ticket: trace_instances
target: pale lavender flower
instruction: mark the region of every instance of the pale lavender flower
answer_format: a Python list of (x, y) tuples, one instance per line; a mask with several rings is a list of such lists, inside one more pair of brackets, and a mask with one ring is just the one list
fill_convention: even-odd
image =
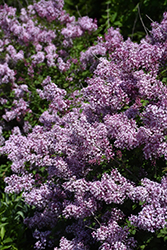
[(6, 185), (5, 192), (8, 193), (17, 193), (17, 194), (21, 192), (22, 191), (28, 191), (32, 189), (34, 184), (35, 184), (35, 182), (33, 178), (33, 175), (31, 174), (24, 174), (20, 177), (15, 174), (11, 175), (10, 177), (6, 177), (4, 181), (9, 185), (7, 187)]
[(82, 250), (88, 250), (84, 245), (83, 243), (78, 241), (78, 240), (74, 238), (72, 241), (68, 240), (64, 237), (62, 237), (60, 241), (60, 248), (56, 247), (55, 246), (54, 250), (68, 250), (66, 249), (71, 250), (75, 250), (73, 249)]
[(17, 118), (19, 121), (27, 112), (31, 112), (31, 110), (27, 107), (29, 106), (27, 102), (22, 99), (24, 98), (21, 98), (21, 99), (17, 101), (18, 100), (14, 100), (13, 103), (14, 105), (12, 110), (8, 111), (6, 109), (6, 113), (3, 116), (3, 118), (7, 121), (14, 120), (12, 119)]
[[(116, 221), (111, 221), (113, 222), (109, 222), (107, 226), (101, 225), (96, 231), (92, 233), (92, 236), (102, 243), (102, 247), (101, 245), (100, 249), (108, 249), (105, 247), (109, 247), (109, 249), (117, 250), (118, 249), (124, 249), (122, 250), (128, 249), (130, 250), (131, 248), (136, 246), (136, 242), (133, 237), (129, 238), (128, 237), (129, 232), (128, 231), (126, 227), (125, 228), (121, 228)], [(118, 248), (119, 247), (121, 248)]]
[(43, 52), (37, 52), (37, 54), (30, 57), (34, 60), (32, 60), (33, 65), (35, 65), (39, 64), (43, 62), (45, 58), (45, 53)]
[(88, 17), (89, 16), (83, 16), (85, 17), (78, 18), (77, 24), (78, 23), (80, 25), (83, 30), (92, 31), (98, 30), (97, 29), (97, 25), (95, 21), (93, 23), (93, 19)]

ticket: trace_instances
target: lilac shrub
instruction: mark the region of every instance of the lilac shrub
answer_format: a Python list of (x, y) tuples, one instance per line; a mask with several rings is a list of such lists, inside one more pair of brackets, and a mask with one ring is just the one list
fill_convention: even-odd
[(143, 185), (139, 187), (135, 187), (130, 195), (130, 198), (134, 201), (142, 201), (145, 203), (142, 205), (142, 209), (139, 213), (138, 216), (135, 215), (131, 215), (130, 220), (133, 224), (138, 226), (140, 228), (153, 232), (158, 229), (163, 228), (166, 226), (167, 213), (166, 206), (166, 176), (165, 176), (161, 179), (161, 183), (158, 183), (145, 178), (141, 180), (141, 185)]
[[(150, 35), (145, 38), (138, 44), (128, 39), (125, 42), (118, 29), (110, 28), (105, 36), (96, 38), (94, 45), (87, 41), (97, 29), (97, 22), (88, 17), (80, 17), (77, 21), (63, 10), (63, 1), (46, 1), (42, 0), (21, 10), (20, 16), (16, 18), (16, 9), (5, 5), (0, 9), (1, 39), (3, 56), (0, 68), (2, 92), (0, 101), (3, 106), (1, 116), (5, 125), (1, 127), (1, 155), (6, 155), (11, 162), (12, 175), (5, 178), (5, 193), (21, 193), (26, 204), (35, 208), (33, 215), (26, 218), (24, 222), (32, 231), (36, 240), (35, 249), (50, 249), (61, 250), (68, 249), (116, 249), (139, 249), (141, 243), (138, 231), (143, 235), (147, 234), (151, 239), (150, 233), (158, 238), (159, 231), (167, 226), (167, 211), (166, 176), (162, 174), (166, 163), (167, 153), (166, 131), (167, 115), (166, 103), (167, 87), (162, 77), (166, 63), (166, 13), (161, 24), (153, 23)], [(10, 136), (3, 137), (3, 131), (10, 122)], [(6, 86), (10, 87), (10, 101), (5, 94)]]
[[(41, 112), (47, 108), (47, 102), (40, 102), (44, 107), (40, 112), (34, 100), (38, 98), (39, 102), (38, 94), (36, 92), (36, 85), (40, 85), (42, 80), (48, 75), (58, 81), (60, 86), (63, 86), (66, 81), (65, 85), (67, 88), (73, 79), (74, 83), (78, 78), (76, 74), (81, 75), (83, 70), (80, 66), (76, 68), (77, 56), (76, 49), (72, 50), (72, 48), (75, 38), (79, 39), (77, 44), (81, 44), (81, 37), (87, 36), (87, 32), (90, 35), (97, 30), (97, 26), (93, 19), (84, 16), (77, 21), (75, 21), (75, 17), (71, 17), (62, 9), (63, 1), (41, 1), (33, 5), (29, 5), (27, 9), (22, 9), (19, 17), (16, 16), (16, 9), (5, 5), (1, 8), (0, 13), (1, 36), (2, 36), (1, 44), (2, 60), (0, 67), (1, 67), (1, 82), (3, 89), (7, 88), (11, 90), (10, 94), (11, 98), (8, 101), (4, 110), (5, 113), (3, 118), (7, 121), (14, 120), (15, 118), (21, 123), (23, 123), (26, 116), (31, 117), (33, 121), (33, 114)], [(64, 30), (68, 30), (68, 24), (75, 29), (79, 29), (82, 31), (77, 35), (73, 34), (72, 36), (64, 33)], [(6, 99), (2, 90), (1, 96), (2, 104)], [(78, 88), (77, 84), (73, 83), (73, 88)], [(12, 104), (13, 110), (9, 110)], [(15, 96), (11, 95), (14, 90)], [(87, 46), (89, 46), (89, 42), (87, 42)], [(21, 96), (23, 100), (19, 100)], [(62, 44), (61, 39), (64, 39)], [(70, 78), (68, 75), (72, 74)], [(38, 114), (37, 119), (40, 118)]]

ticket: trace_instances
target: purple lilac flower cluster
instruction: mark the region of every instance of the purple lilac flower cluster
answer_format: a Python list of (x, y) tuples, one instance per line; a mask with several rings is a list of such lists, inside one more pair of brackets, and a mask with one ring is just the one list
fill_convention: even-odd
[(137, 216), (135, 215), (131, 215), (130, 220), (133, 224), (138, 226), (140, 228), (153, 232), (158, 229), (160, 228), (164, 228), (167, 224), (166, 219), (167, 221), (167, 203), (166, 180), (166, 176), (162, 178), (161, 183), (157, 183), (149, 180), (150, 179), (145, 178), (141, 180), (141, 182), (142, 186), (135, 187), (129, 194), (129, 197), (134, 201), (141, 201), (145, 203), (142, 205), (142, 209)]
[[(0, 64), (0, 80), (1, 84), (11, 83), (12, 85), (11, 89), (15, 92), (15, 98), (23, 97), (23, 91), (28, 92), (28, 87), (25, 78), (20, 77), (20, 73), (14, 70), (17, 65), (21, 61), (26, 68), (27, 72), (33, 82), (36, 70), (38, 71), (38, 74), (42, 74), (42, 69), (36, 68), (40, 64), (46, 62), (48, 68), (56, 67), (59, 71), (64, 73), (69, 70), (71, 66), (71, 62), (78, 59), (70, 57), (68, 50), (68, 46), (73, 44), (73, 40), (76, 36), (74, 35), (68, 37), (64, 32), (66, 29), (68, 33), (70, 29), (69, 27), (65, 28), (64, 26), (69, 26), (82, 31), (76, 37), (84, 36), (85, 32), (93, 33), (97, 28), (96, 22), (92, 19), (88, 17), (83, 17), (75, 21), (75, 17), (70, 17), (63, 9), (64, 1), (46, 1), (42, 0), (30, 6), (26, 9), (22, 9), (20, 17), (17, 18), (16, 13), (16, 9), (12, 7), (9, 7), (5, 4), (3, 8), (0, 9), (0, 23), (1, 29), (4, 34), (3, 38), (0, 42), (1, 52), (6, 53), (5, 57)], [(4, 117), (7, 121), (13, 120), (15, 118), (20, 119), (24, 118), (26, 113), (30, 111), (28, 100), (14, 100), (13, 105), (14, 106), (12, 111), (6, 110)], [(50, 23), (54, 21), (61, 24), (61, 38), (63, 37), (64, 49), (62, 46), (55, 29), (50, 29), (45, 26), (42, 26), (40, 22), (34, 19), (37, 15)], [(6, 99), (1, 97), (1, 105), (6, 103)], [(34, 49), (32, 52), (26, 48), (33, 45)], [(24, 89), (18, 83), (19, 79), (23, 83)], [(27, 51), (22, 51), (25, 49), (17, 49), (25, 46)], [(68, 78), (72, 80), (74, 78)]]
[[(5, 140), (3, 133), (4, 126), (0, 126), (0, 155), (7, 155), (11, 163), (12, 175), (5, 178), (6, 187), (4, 192), (11, 193), (21, 193), (26, 203), (36, 208), (32, 217), (26, 218), (24, 222), (34, 231), (33, 236), (37, 241), (34, 247), (38, 249), (54, 248), (55, 250), (76, 249), (89, 249), (95, 245), (99, 250), (114, 249), (134, 249), (137, 244), (135, 237), (131, 235), (130, 227), (127, 221), (140, 230), (148, 231), (153, 233), (167, 226), (167, 177), (163, 176), (160, 183), (145, 177), (138, 182), (132, 181), (125, 174), (126, 170), (133, 175), (132, 170), (119, 159), (125, 159), (125, 151), (132, 154), (138, 150), (145, 165), (149, 162), (150, 169), (155, 161), (161, 159), (164, 163), (167, 158), (167, 87), (159, 77), (160, 70), (167, 60), (166, 51), (167, 13), (161, 23), (153, 23), (150, 37), (146, 36), (139, 44), (133, 42), (128, 38), (125, 42), (118, 29), (110, 28), (105, 36), (97, 38), (96, 43), (80, 53), (77, 59), (70, 51), (75, 44), (75, 39), (89, 35), (97, 29), (96, 21), (88, 17), (80, 17), (77, 21), (63, 10), (63, 1), (52, 0), (48, 1), (42, 0), (21, 10), (20, 18), (16, 17), (16, 9), (4, 5), (0, 10), (0, 25), (3, 32), (3, 38), (0, 42), (0, 49), (5, 55), (0, 64), (0, 87), (9, 84), (13, 99), (11, 108), (5, 106), (8, 101), (5, 95), (1, 97), (0, 101), (4, 108), (2, 118), (6, 124), (14, 120), (23, 121), (23, 127), (13, 126), (10, 137)], [(45, 74), (38, 82), (36, 93), (39, 99), (47, 102), (47, 109), (43, 109), (36, 124), (32, 125), (24, 117), (33, 117), (32, 103), (34, 94), (31, 86), (36, 80), (36, 75), (42, 75), (44, 70)], [(93, 75), (87, 78), (85, 87), (70, 92), (60, 87), (63, 82), (53, 80), (56, 74), (72, 84), (76, 73), (86, 71), (87, 67)], [(136, 204), (139, 210), (135, 215), (132, 208), (130, 215), (123, 213), (122, 209), (128, 200)], [(64, 232), (59, 228), (51, 239), (52, 231), (61, 222), (65, 228)], [(26, 71), (28, 79), (22, 77), (22, 72), (18, 70), (20, 63)], [(33, 46), (32, 51), (27, 50), (28, 46)], [(59, 241), (59, 246), (54, 244)], [(54, 24), (55, 30), (51, 29)], [(78, 69), (74, 70), (75, 65)]]

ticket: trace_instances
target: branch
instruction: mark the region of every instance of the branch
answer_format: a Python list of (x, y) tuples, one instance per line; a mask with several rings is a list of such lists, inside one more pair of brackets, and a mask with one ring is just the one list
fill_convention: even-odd
[(167, 32), (166, 32), (161, 28), (159, 24), (154, 21), (147, 15), (145, 16), (158, 27), (159, 27), (161, 31), (163, 31), (167, 36)]
[(139, 4), (138, 5), (138, 11), (139, 17), (143, 26), (144, 29), (147, 35), (148, 35), (147, 28), (145, 26), (141, 16)]

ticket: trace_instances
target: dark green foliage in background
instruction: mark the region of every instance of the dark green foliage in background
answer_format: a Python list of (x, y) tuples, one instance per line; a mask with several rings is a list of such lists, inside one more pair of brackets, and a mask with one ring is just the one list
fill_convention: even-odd
[(31, 4), (33, 4), (33, 0), (0, 0), (0, 5), (8, 4), (6, 5), (14, 7), (18, 9), (19, 12), (21, 8), (24, 8)]
[[(106, 32), (108, 28), (112, 26), (116, 28), (117, 27), (121, 28), (121, 32), (125, 39), (130, 36), (134, 41), (138, 41), (146, 35), (144, 28), (142, 24), (141, 19), (142, 18), (144, 24), (149, 30), (151, 22), (146, 15), (148, 15), (152, 20), (160, 22), (162, 19), (163, 12), (167, 11), (167, 0), (140, 0), (142, 1), (136, 0), (131, 0), (127, 1), (123, 0), (108, 0), (104, 1), (98, 0), (65, 0), (65, 9), (72, 15), (78, 16), (80, 15), (82, 16), (87, 15), (93, 18), (97, 18), (98, 24), (102, 29), (101, 33)], [(141, 13), (141, 18), (139, 17)]]
[(1, 193), (3, 194), (0, 194), (0, 250), (8, 249), (13, 250), (28, 250), (33, 249), (33, 246), (35, 242), (32, 236), (32, 233), (23, 222), (25, 218), (29, 215), (30, 215), (30, 211), (32, 211), (29, 206), (24, 203), (22, 197), (21, 199), (21, 195), (11, 194), (9, 195), (5, 193)]

